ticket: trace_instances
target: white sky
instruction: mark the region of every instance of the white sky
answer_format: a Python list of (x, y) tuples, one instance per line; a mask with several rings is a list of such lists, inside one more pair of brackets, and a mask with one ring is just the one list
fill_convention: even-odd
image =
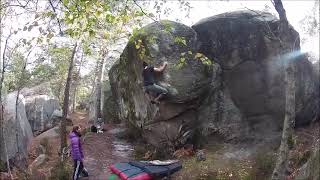
[[(226, 12), (237, 10), (243, 10), (247, 8), (255, 10), (260, 10), (265, 9), (266, 5), (270, 7), (270, 11), (277, 14), (270, 0), (248, 1), (233, 0), (225, 1), (217, 1), (195, 0), (193, 1), (188, 1), (192, 8), (190, 11), (189, 17), (184, 17), (186, 16), (186, 12), (180, 9), (178, 1), (168, 1), (165, 5), (165, 7), (170, 7), (172, 12), (168, 15), (160, 15), (161, 19), (167, 19), (175, 21), (179, 20), (180, 22), (190, 26), (194, 24), (203, 18), (209, 17), (214, 15)], [(302, 33), (302, 30), (299, 23), (306, 15), (311, 13), (315, 2), (314, 0), (289, 0), (283, 1), (287, 14), (288, 20), (295, 28), (300, 34), (301, 38), (306, 37), (306, 35)], [(5, 23), (5, 27), (3, 30), (4, 37), (8, 32), (10, 27), (12, 27), (14, 31), (19, 28), (23, 28), (26, 22), (30, 21), (34, 19), (34, 15), (23, 14), (19, 18), (15, 19), (9, 19)], [(301, 45), (302, 51), (310, 51), (316, 54), (317, 57), (319, 57), (319, 33), (318, 35), (308, 39), (307, 43)], [(38, 26), (30, 31), (25, 31), (21, 32), (14, 37), (15, 40), (22, 38), (31, 38), (39, 35)], [(153, 7), (152, 1), (149, 1), (152, 3), (148, 6), (144, 6), (145, 10), (155, 14), (155, 10)], [(4, 42), (5, 41), (2, 37), (1, 42), (1, 57), (2, 57)], [(317, 9), (318, 19), (319, 23), (319, 5)], [(138, 2), (142, 6), (143, 6), (142, 2)]]
[[(230, 11), (241, 10), (245, 10), (248, 8), (254, 10), (264, 10), (266, 5), (270, 7), (270, 12), (276, 15), (278, 15), (272, 4), (270, 0), (263, 0), (255, 1), (251, 0), (243, 1), (237, 0), (221, 1), (217, 1), (195, 0), (193, 1), (188, 1), (191, 7), (193, 7), (190, 11), (189, 17), (185, 17), (186, 13), (179, 10), (175, 10), (169, 15), (161, 15), (161, 19), (167, 19), (175, 21), (178, 19), (180, 19), (182, 23), (190, 26), (202, 19), (208, 17)], [(302, 33), (302, 29), (299, 23), (305, 16), (311, 13), (315, 2), (314, 0), (287, 0), (283, 1), (284, 7), (286, 11), (288, 20), (300, 34), (301, 39), (307, 35)], [(301, 44), (301, 50), (306, 52), (310, 51), (316, 54), (317, 57), (319, 57), (319, 34), (312, 38), (308, 38), (308, 42), (304, 44)], [(167, 6), (172, 8), (174, 7), (178, 7), (178, 1), (169, 1)], [(319, 5), (318, 3), (317, 13), (318, 23), (319, 21)]]

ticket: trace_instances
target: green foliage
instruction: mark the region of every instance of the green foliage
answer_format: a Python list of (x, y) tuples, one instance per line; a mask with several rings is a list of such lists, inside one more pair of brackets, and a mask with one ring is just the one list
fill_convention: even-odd
[(141, 39), (137, 39), (139, 40), (135, 41), (135, 47), (137, 50), (139, 59), (142, 60), (144, 60), (146, 56), (147, 48), (144, 44), (142, 40)]
[(198, 52), (199, 53), (195, 53), (195, 56), (193, 52), (189, 50), (190, 51), (180, 53), (180, 57), (179, 62), (175, 65), (178, 69), (183, 67), (183, 66), (187, 64), (187, 61), (192, 59), (193, 60), (198, 60), (202, 62), (204, 64), (208, 66), (211, 66), (212, 65), (212, 61), (204, 55), (203, 54)]
[(50, 81), (55, 74), (56, 73), (55, 69), (52, 65), (45, 63), (37, 64), (36, 65), (32, 71), (31, 74), (32, 82), (39, 84)]
[(71, 57), (72, 49), (69, 47), (57, 47), (50, 45), (49, 45), (48, 49), (45, 53), (47, 54), (49, 58), (45, 57), (41, 57), (37, 59), (34, 63), (35, 65), (29, 73), (29, 83), (25, 85), (37, 85), (46, 82), (50, 82), (51, 86), (52, 89), (55, 96), (62, 100), (63, 93), (63, 90), (67, 74), (69, 63)]
[[(101, 30), (106, 29), (115, 30), (117, 37), (124, 32), (121, 28), (126, 24), (134, 20), (139, 20), (143, 13), (135, 8), (131, 1), (126, 1), (108, 0), (104, 1), (96, 0), (85, 1), (81, 0), (64, 0), (63, 5), (66, 9), (63, 20), (68, 26), (68, 28), (65, 32), (72, 37), (76, 38), (80, 38), (86, 41), (86, 37), (94, 37), (102, 32)], [(108, 35), (107, 38), (111, 38)]]
[(195, 59), (200, 60), (203, 64), (208, 65), (212, 65), (212, 61), (203, 54), (198, 52), (194, 57)]
[(181, 45), (182, 46), (187, 46), (187, 45), (185, 37), (180, 37), (178, 36), (174, 38), (174, 42), (177, 44)]
[(9, 61), (6, 71), (5, 77), (6, 77), (4, 81), (5, 86), (9, 92), (16, 90), (18, 87), (22, 87), (26, 85), (27, 84), (30, 77), (30, 73), (28, 71), (24, 70), (25, 61), (26, 61), (24, 56), (21, 52), (17, 51), (14, 51), (12, 52), (11, 61)]
[(165, 25), (164, 26), (164, 31), (168, 33), (171, 33), (172, 29), (172, 23), (171, 25), (170, 21), (164, 20), (160, 22), (162, 23), (161, 24)]
[(77, 87), (77, 94), (79, 99), (84, 100), (89, 98), (90, 94), (90, 89), (86, 87), (85, 86), (84, 84), (82, 87), (81, 85), (78, 89)]
[(50, 60), (54, 69), (55, 72), (51, 78), (52, 79), (51, 84), (53, 92), (60, 100), (62, 100), (63, 92), (64, 87), (67, 76), (68, 69), (69, 63), (71, 57), (72, 49), (69, 47), (50, 47), (48, 53), (51, 58)]
[(147, 44), (152, 44), (156, 43), (156, 36), (151, 34), (147, 34), (143, 29), (137, 30), (139, 29), (135, 29), (134, 28), (133, 33), (129, 41), (129, 43), (133, 43), (135, 48), (137, 51), (138, 58), (143, 61), (145, 61), (151, 63), (152, 60), (150, 52), (148, 47)]

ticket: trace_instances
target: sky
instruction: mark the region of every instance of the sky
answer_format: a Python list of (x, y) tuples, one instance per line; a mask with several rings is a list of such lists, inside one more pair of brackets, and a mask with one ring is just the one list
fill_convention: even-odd
[[(204, 18), (219, 14), (226, 12), (240, 10), (245, 10), (248, 8), (254, 10), (265, 10), (267, 5), (269, 12), (278, 15), (272, 4), (270, 0), (262, 0), (256, 1), (252, 0), (242, 1), (238, 0), (220, 1), (192, 0), (194, 1), (188, 1), (192, 8), (190, 11), (189, 17), (185, 17), (187, 12), (181, 12), (177, 7), (179, 6), (177, 1), (169, 1), (167, 6), (175, 9), (171, 14), (167, 15), (161, 15), (161, 19), (167, 19), (175, 21), (178, 19), (184, 24), (191, 26), (200, 20)], [(305, 0), (301, 1), (295, 0), (287, 0), (282, 2), (286, 11), (288, 20), (290, 23), (300, 34), (301, 39), (308, 36), (303, 33), (301, 25), (299, 23), (304, 17), (312, 12), (315, 2), (314, 0)], [(301, 49), (304, 53), (310, 51), (319, 57), (319, 34), (312, 38), (308, 38), (308, 42), (304, 44), (301, 44)], [(317, 13), (318, 23), (319, 21), (319, 5), (318, 3)], [(152, 6), (150, 9), (152, 10)]]
[[(262, 0), (256, 1), (250, 0), (244, 1), (236, 0), (222, 1), (216, 0), (212, 1), (200, 0), (187, 1), (191, 7), (190, 12), (188, 17), (185, 17), (187, 13), (179, 8), (179, 1), (170, 0), (164, 4), (164, 8), (166, 7), (171, 9), (168, 14), (161, 13), (160, 16), (161, 19), (166, 19), (180, 22), (189, 26), (193, 25), (200, 20), (207, 17), (226, 12), (238, 10), (244, 10), (247, 8), (254, 10), (263, 10), (267, 9), (273, 14), (277, 15), (277, 12), (275, 11), (271, 1), (267, 0)], [(306, 36), (307, 35), (303, 33), (301, 25), (299, 23), (306, 15), (311, 13), (315, 2), (314, 0), (288, 0), (283, 2), (285, 10), (286, 9), (288, 20), (299, 33), (301, 38), (307, 37), (308, 39), (307, 43), (301, 44), (301, 49), (304, 53), (310, 51), (316, 55), (316, 57), (319, 57), (319, 34), (311, 38)], [(3, 30), (4, 37), (9, 32), (9, 28), (12, 26), (13, 30), (24, 27), (25, 23), (35, 17), (25, 14), (15, 19), (8, 19)], [(14, 39), (16, 40), (20, 38), (30, 38), (38, 35), (39, 29), (35, 28), (30, 31), (24, 31), (16, 35)], [(150, 4), (144, 4), (142, 0), (137, 2), (148, 12), (152, 12), (156, 14), (153, 1), (144, 1)], [(1, 40), (1, 47), (5, 46), (3, 37)], [(318, 23), (319, 21), (319, 5), (317, 11)], [(3, 48), (1, 48), (1, 58), (2, 56)], [(34, 56), (31, 53), (30, 57)], [(36, 49), (35, 51), (32, 53), (36, 53)], [(94, 66), (94, 63), (91, 65)]]

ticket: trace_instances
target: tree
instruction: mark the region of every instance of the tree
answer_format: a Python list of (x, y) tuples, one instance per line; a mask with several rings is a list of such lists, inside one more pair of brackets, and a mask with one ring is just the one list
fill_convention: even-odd
[(1, 164), (1, 159), (3, 156), (1, 155), (5, 155), (6, 157), (6, 161), (7, 167), (9, 174), (13, 180), (10, 168), (9, 159), (8, 159), (6, 143), (4, 139), (4, 106), (2, 100), (2, 95), (4, 78), (5, 74), (6, 62), (6, 51), (8, 47), (8, 42), (12, 34), (11, 32), (6, 39), (4, 47), (4, 50), (2, 58), (1, 70), (0, 87), (0, 126), (0, 140), (4, 140), (4, 143), (0, 143), (0, 162)]
[(19, 118), (18, 107), (21, 102), (19, 102), (19, 98), (21, 89), (26, 85), (27, 81), (26, 73), (27, 61), (29, 56), (32, 51), (31, 47), (26, 58), (22, 57), (22, 67), (20, 71), (21, 73), (18, 74), (17, 81), (17, 89), (15, 105), (15, 119), (16, 125), (15, 123), (16, 133), (15, 131), (16, 135), (17, 149), (17, 154), (18, 160), (22, 160), (20, 158), (21, 153), (20, 155), (19, 142), (19, 129), (20, 125), (19, 122)]
[(80, 74), (81, 68), (83, 65), (85, 59), (84, 58), (84, 52), (81, 53), (81, 58), (79, 62), (78, 63), (78, 68), (76, 72), (75, 71), (73, 75), (72, 92), (72, 98), (71, 100), (72, 104), (71, 111), (72, 113), (75, 112), (77, 101), (77, 89), (79, 85), (80, 81)]
[(105, 60), (107, 53), (108, 53), (106, 48), (103, 48), (101, 52), (101, 56), (99, 62), (97, 75), (96, 84), (97, 99), (96, 110), (96, 118), (102, 118), (102, 111), (101, 107), (102, 95), (102, 86), (103, 78), (104, 68)]
[[(288, 166), (288, 159), (290, 143), (292, 141), (295, 122), (295, 79), (294, 74), (295, 76), (295, 68), (294, 64), (292, 60), (288, 60), (285, 55), (295, 50), (296, 38), (293, 42), (291, 35), (288, 21), (286, 16), (286, 12), (284, 8), (281, 0), (273, 0), (273, 4), (275, 8), (279, 15), (280, 20), (279, 27), (279, 37), (282, 48), (282, 53), (281, 51), (280, 59), (285, 62), (285, 102), (286, 100), (285, 107), (285, 117), (283, 125), (283, 129), (280, 147), (279, 148), (279, 153), (275, 168), (272, 175), (272, 180), (285, 180)], [(293, 47), (290, 45), (293, 44)]]
[(67, 146), (66, 133), (66, 121), (68, 113), (69, 107), (69, 99), (70, 87), (72, 79), (72, 74), (74, 62), (74, 60), (76, 53), (78, 44), (77, 42), (74, 46), (70, 60), (69, 64), (68, 73), (64, 94), (63, 109), (63, 116), (61, 122), (61, 129), (60, 127), (61, 133), (61, 141), (60, 152), (63, 153), (63, 148)]

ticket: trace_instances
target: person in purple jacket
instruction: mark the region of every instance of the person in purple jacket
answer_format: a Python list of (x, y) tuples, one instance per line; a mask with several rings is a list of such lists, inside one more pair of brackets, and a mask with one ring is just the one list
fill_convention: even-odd
[(81, 135), (80, 130), (81, 132), (81, 130), (80, 126), (74, 126), (72, 131), (69, 135), (71, 146), (71, 152), (72, 158), (74, 161), (74, 167), (73, 180), (78, 180), (80, 174), (81, 174), (85, 177), (88, 177), (88, 173), (83, 164), (83, 158), (84, 160), (83, 152), (80, 139)]

